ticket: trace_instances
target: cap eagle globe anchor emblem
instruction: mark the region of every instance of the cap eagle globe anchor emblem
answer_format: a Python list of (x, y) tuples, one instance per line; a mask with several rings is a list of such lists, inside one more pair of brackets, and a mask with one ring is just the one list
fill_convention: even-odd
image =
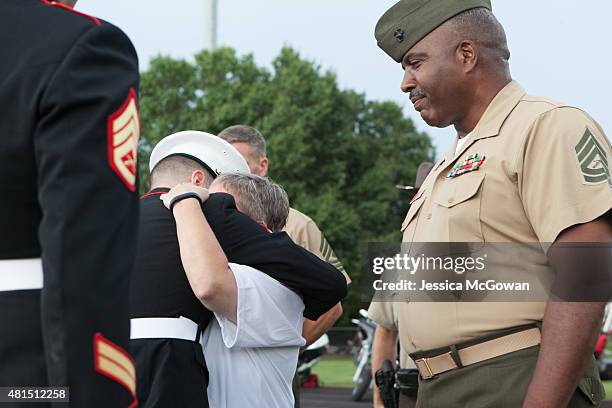
[(400, 28), (399, 28), (394, 32), (394, 36), (399, 43), (403, 42), (405, 34), (404, 30), (403, 30)]

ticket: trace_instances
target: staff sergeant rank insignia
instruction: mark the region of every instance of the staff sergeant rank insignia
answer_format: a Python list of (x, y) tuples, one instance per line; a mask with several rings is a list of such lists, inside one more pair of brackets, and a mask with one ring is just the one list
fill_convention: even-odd
[(609, 166), (606, 153), (600, 144), (587, 127), (583, 136), (575, 148), (576, 153), (583, 177), (586, 184), (594, 184), (608, 181), (609, 186), (612, 188), (612, 181), (610, 178)]
[(135, 91), (131, 88), (122, 107), (108, 118), (108, 157), (110, 166), (130, 191), (135, 191), (136, 186), (137, 160), (137, 151), (140, 132), (140, 124)]

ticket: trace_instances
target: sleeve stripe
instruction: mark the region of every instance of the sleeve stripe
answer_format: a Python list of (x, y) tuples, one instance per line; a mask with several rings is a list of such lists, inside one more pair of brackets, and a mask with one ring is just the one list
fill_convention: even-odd
[(118, 382), (130, 391), (131, 394), (134, 394), (136, 389), (135, 380), (134, 378), (130, 377), (128, 373), (124, 370), (115, 362), (109, 359), (99, 355), (97, 362), (97, 371), (102, 374)]
[(324, 259), (329, 260), (331, 255), (333, 251), (332, 251), (331, 247), (327, 241), (323, 236), (322, 239), (325, 245), (325, 248), (322, 254), (324, 258)]
[(130, 394), (134, 398), (128, 408), (132, 408), (137, 407), (138, 403), (136, 395), (136, 372), (134, 362), (127, 352), (117, 345), (108, 340), (100, 333), (94, 334), (94, 366), (96, 371), (123, 386)]
[(322, 255), (323, 254), (326, 244), (326, 239), (325, 241), (324, 237), (320, 237), (322, 238), (320, 244), (319, 251)]
[(136, 378), (136, 374), (134, 365), (132, 361), (126, 356), (121, 352), (117, 350), (108, 344), (101, 341), (98, 346), (98, 353), (102, 356), (110, 359), (115, 362), (133, 378)]

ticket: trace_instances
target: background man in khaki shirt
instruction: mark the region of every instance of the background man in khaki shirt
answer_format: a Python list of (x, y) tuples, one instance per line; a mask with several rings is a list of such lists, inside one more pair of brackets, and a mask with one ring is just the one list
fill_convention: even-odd
[[(349, 285), (351, 280), (331, 247), (316, 224), (312, 219), (291, 207), (284, 231), (290, 236), (293, 241), (334, 266), (344, 274)], [(218, 136), (230, 143), (241, 153), (246, 160), (252, 173), (261, 176), (267, 176), (269, 162), (267, 157), (265, 140), (257, 129), (244, 125), (233, 125), (220, 132)], [(306, 341), (306, 346), (310, 345), (325, 333), (342, 315), (342, 307), (339, 302), (337, 305), (324, 314), (316, 321), (304, 319), (302, 335)], [(299, 407), (299, 384), (294, 384), (296, 407)]]
[[(377, 371), (382, 368), (383, 363), (386, 359), (395, 364), (397, 357), (397, 347), (399, 326), (398, 309), (400, 303), (387, 301), (385, 302), (372, 302), (368, 310), (368, 317), (377, 323), (377, 327), (375, 332), (372, 353), (371, 365), (372, 369), (372, 378), (374, 378)], [(422, 185), (425, 179), (433, 167), (433, 163), (425, 162), (418, 166), (414, 187), (407, 198), (409, 201), (414, 197)], [(405, 349), (400, 344), (399, 355), (399, 368), (406, 369), (412, 369), (416, 368), (415, 364), (409, 357)], [(413, 408), (415, 405), (415, 401), (407, 396), (400, 394), (399, 403), (399, 408)], [(378, 387), (374, 387), (373, 394), (373, 402), (374, 408), (383, 408), (383, 404)]]
[[(611, 243), (612, 183), (609, 170), (611, 148), (602, 128), (586, 113), (576, 108), (529, 95), (510, 77), (509, 53), (503, 28), (492, 14), (490, 0), (401, 0), (380, 18), (375, 33), (379, 46), (405, 69), (400, 89), (409, 95), (414, 107), (430, 126), (441, 127), (454, 126), (458, 134), (454, 146), (435, 166), (412, 203), (402, 227), (404, 242), (541, 243), (542, 251), (535, 259), (512, 258), (506, 265), (496, 265), (510, 278), (530, 273), (538, 266), (559, 270), (561, 243)], [(605, 395), (591, 354), (605, 302), (548, 302), (471, 303), (467, 302), (404, 302), (398, 307), (400, 344), (410, 353), (421, 373), (419, 407), (516, 407), (596, 406)], [(584, 271), (571, 277), (578, 286), (584, 282)], [(610, 273), (607, 269), (587, 273)]]

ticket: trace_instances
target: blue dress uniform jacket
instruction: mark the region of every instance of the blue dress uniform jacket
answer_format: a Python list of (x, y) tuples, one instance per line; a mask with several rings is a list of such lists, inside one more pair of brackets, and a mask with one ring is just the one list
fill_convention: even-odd
[[(233, 197), (224, 193), (214, 193), (201, 207), (214, 233), (230, 262), (251, 266), (270, 276), (296, 292), (302, 297), (305, 305), (304, 316), (314, 320), (335, 305), (347, 294), (346, 278), (336, 268), (294, 243), (285, 232), (271, 234), (247, 216), (237, 211)], [(141, 201), (140, 228), (140, 237), (131, 286), (131, 308), (132, 318), (176, 318), (180, 316), (188, 318), (197, 324), (203, 331), (213, 317), (213, 313), (202, 305), (191, 289), (181, 262), (174, 218), (169, 210), (165, 208), (159, 196), (169, 189), (159, 188), (144, 196)], [(132, 339), (131, 345), (138, 371), (138, 398), (143, 407), (199, 407), (208, 406), (205, 386), (208, 382), (208, 373), (200, 345), (196, 342), (179, 339), (145, 339)]]
[[(42, 0), (3, 0), (0, 5), (0, 185), (3, 195), (0, 205), (0, 320), (0, 386), (70, 386), (70, 407), (135, 407), (135, 376), (133, 363), (126, 351), (129, 339), (128, 290), (137, 238), (138, 205), (135, 155), (139, 131), (137, 97), (139, 76), (137, 56), (129, 39), (117, 28), (105, 22)], [(43, 289), (3, 290), (22, 271), (9, 260), (42, 259)]]

